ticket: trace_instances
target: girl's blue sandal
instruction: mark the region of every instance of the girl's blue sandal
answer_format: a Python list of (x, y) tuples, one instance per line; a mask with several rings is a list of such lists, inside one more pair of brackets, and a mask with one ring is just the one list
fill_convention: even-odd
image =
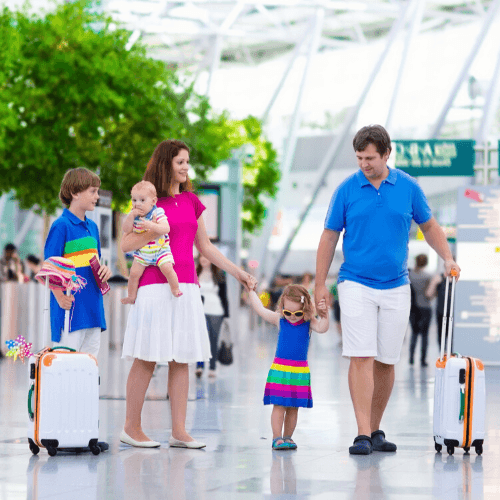
[[(288, 443), (286, 443), (282, 437), (277, 437), (273, 439), (272, 445), (272, 449), (275, 450), (285, 450), (289, 449), (289, 447)], [(278, 444), (277, 445), (278, 440), (279, 442), (281, 439), (282, 442)]]
[(291, 436), (284, 436), (283, 438), (285, 443), (287, 444), (289, 449), (297, 449), (297, 445), (293, 440)]

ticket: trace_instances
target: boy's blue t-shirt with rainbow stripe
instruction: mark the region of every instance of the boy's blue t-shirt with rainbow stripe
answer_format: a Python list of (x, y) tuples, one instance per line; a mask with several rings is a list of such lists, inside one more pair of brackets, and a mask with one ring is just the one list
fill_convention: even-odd
[[(70, 332), (83, 329), (100, 327), (102, 331), (106, 329), (106, 325), (102, 294), (94, 278), (89, 261), (94, 256), (100, 257), (100, 239), (97, 225), (90, 219), (81, 220), (66, 208), (62, 214), (52, 225), (45, 243), (44, 254), (45, 259), (55, 256), (68, 258), (73, 261), (77, 275), (83, 277), (87, 282), (86, 286), (74, 295), (75, 299), (73, 308), (70, 312)], [(50, 302), (51, 334), (52, 341), (60, 342), (61, 332), (64, 327), (64, 316), (65, 312), (59, 305), (52, 293)]]

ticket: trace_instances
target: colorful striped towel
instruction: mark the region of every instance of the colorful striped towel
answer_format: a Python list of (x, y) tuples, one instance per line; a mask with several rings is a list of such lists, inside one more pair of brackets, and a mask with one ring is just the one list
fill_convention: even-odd
[(47, 278), (49, 281), (49, 288), (53, 290), (56, 289), (78, 291), (86, 285), (86, 280), (76, 274), (74, 263), (69, 259), (62, 257), (50, 257), (44, 261), (41, 269), (35, 276), (40, 283), (45, 284)]

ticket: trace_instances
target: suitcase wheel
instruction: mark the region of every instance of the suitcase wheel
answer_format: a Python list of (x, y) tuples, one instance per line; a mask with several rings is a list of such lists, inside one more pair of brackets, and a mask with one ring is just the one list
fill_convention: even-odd
[(442, 445), (437, 443), (435, 443), (435, 448), (436, 452), (440, 453), (442, 449)]
[(449, 445), (448, 447), (447, 445), (447, 451), (449, 455), (453, 455), (454, 453), (454, 447)]
[(50, 457), (51, 456), (56, 456), (57, 452), (57, 449), (52, 447), (48, 447), (47, 450), (47, 451)]
[(29, 443), (29, 447), (31, 451), (34, 455), (37, 455), (39, 453), (40, 449), (34, 442), (33, 440), (29, 439), (28, 438)]
[(483, 451), (483, 447), (482, 444), (475, 446), (475, 450), (477, 454), (478, 455), (482, 455)]
[(91, 446), (90, 447), (91, 452), (95, 455), (99, 455), (101, 451), (101, 448), (96, 444), (95, 444)]

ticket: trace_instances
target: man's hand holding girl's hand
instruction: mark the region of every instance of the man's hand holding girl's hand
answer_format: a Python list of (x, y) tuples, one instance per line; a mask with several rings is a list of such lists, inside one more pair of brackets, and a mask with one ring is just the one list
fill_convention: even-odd
[(320, 309), (319, 305), (321, 301), (325, 301), (325, 306), (328, 299), (329, 301), (329, 292), (326, 285), (320, 285), (316, 283), (314, 295), (316, 308), (320, 317), (327, 317), (327, 307), (324, 309)]
[(325, 299), (321, 299), (318, 303), (317, 306), (317, 310), (319, 315), (322, 317), (326, 316), (327, 312), (327, 308), (326, 301)]

